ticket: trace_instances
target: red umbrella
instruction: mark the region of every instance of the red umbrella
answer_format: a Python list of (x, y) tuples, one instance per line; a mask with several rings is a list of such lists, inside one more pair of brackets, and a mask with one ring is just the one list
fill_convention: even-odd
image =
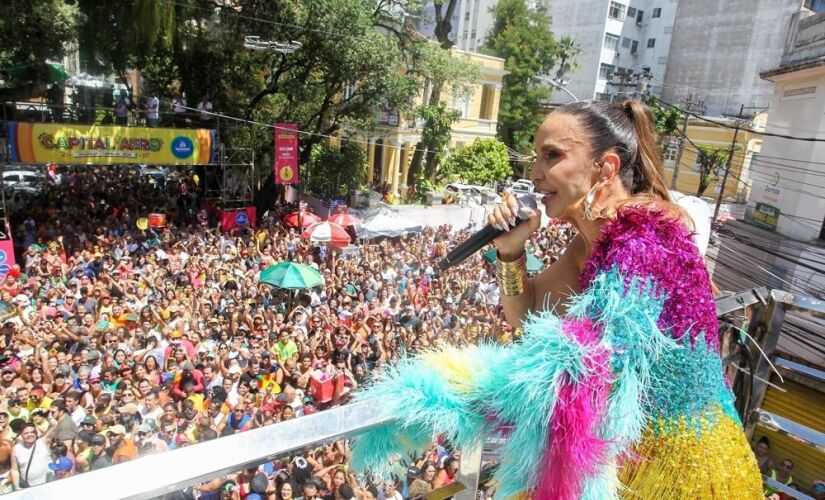
[(350, 237), (345, 228), (337, 224), (329, 222), (319, 222), (311, 225), (303, 231), (302, 236), (314, 242), (326, 242), (331, 244), (332, 246), (341, 247), (347, 246), (350, 242)]
[(345, 212), (339, 212), (329, 217), (328, 221), (346, 227), (361, 224), (361, 220), (358, 218)]
[[(301, 210), (300, 215), (300, 225), (305, 228), (314, 223), (320, 222), (321, 218), (317, 215), (306, 210)], [(284, 222), (291, 227), (299, 227), (299, 212), (295, 211), (284, 217)]]

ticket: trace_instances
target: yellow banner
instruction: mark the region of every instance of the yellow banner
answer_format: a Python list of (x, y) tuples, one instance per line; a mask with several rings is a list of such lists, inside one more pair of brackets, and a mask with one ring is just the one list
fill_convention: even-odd
[(123, 164), (177, 165), (203, 165), (216, 163), (216, 131), (204, 129), (179, 129), (112, 126), (10, 122), (8, 126), (12, 163), (45, 164), (49, 163), (102, 165)]

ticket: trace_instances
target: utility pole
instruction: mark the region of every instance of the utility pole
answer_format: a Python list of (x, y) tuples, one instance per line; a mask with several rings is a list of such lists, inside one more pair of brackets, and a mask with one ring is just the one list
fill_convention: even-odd
[(735, 148), (737, 136), (739, 131), (743, 114), (745, 108), (745, 104), (742, 104), (738, 115), (734, 135), (729, 150), (729, 155), (726, 164), (725, 171), (719, 194), (717, 200), (714, 212), (713, 221), (716, 221), (718, 216), (728, 177), (731, 167), (733, 155)]
[(683, 111), (684, 115), (684, 120), (680, 136), (678, 140), (679, 142), (677, 154), (675, 161), (673, 173), (670, 187), (671, 191), (676, 189), (677, 179), (679, 173), (680, 165), (683, 154), (689, 120), (694, 105), (701, 109), (704, 105), (703, 101), (694, 102), (692, 99), (692, 93), (690, 93), (684, 102), (685, 110)]

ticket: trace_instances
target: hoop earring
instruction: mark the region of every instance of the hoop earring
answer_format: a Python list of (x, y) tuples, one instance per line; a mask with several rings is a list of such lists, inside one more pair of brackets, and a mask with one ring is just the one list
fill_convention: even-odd
[(588, 192), (584, 199), (583, 203), (584, 207), (584, 216), (586, 220), (591, 221), (595, 221), (598, 217), (593, 211), (593, 204), (598, 186), (598, 184), (594, 184)]

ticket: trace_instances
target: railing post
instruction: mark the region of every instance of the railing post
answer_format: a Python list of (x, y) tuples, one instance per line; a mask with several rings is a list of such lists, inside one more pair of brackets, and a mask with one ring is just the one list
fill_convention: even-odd
[[(793, 303), (793, 295), (780, 290), (771, 290), (769, 304), (760, 310), (758, 328), (753, 330), (758, 335), (753, 335), (755, 342), (761, 346), (765, 356), (772, 357), (777, 346), (785, 315), (786, 306)], [(770, 378), (771, 367), (767, 360), (760, 354), (753, 375), (753, 383), (750, 396), (750, 403), (744, 413), (746, 420), (746, 434), (750, 439), (756, 425), (756, 419), (753, 414), (753, 410), (760, 407), (764, 398), (768, 385), (766, 381)]]
[(473, 447), (462, 449), (458, 481), (464, 485), (467, 489), (454, 496), (455, 500), (476, 500), (480, 475), (484, 441), (479, 441)]

